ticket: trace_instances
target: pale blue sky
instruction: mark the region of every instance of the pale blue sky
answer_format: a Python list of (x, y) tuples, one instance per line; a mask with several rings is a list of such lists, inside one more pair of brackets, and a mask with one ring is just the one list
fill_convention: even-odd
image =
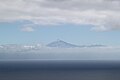
[(19, 22), (6, 23), (8, 22), (2, 23), (0, 23), (0, 44), (24, 44), (41, 43), (45, 43), (45, 44), (56, 40), (59, 39), (72, 43), (80, 45), (86, 45), (95, 44), (112, 45), (120, 45), (120, 39), (119, 34), (120, 36), (120, 31), (95, 31), (91, 30), (91, 27), (93, 26), (87, 25), (81, 25), (65, 24), (51, 26), (53, 25), (50, 26), (48, 25), (45, 26), (41, 25), (34, 25), (37, 27), (34, 32), (29, 32), (21, 31), (21, 25), (22, 27), (25, 23), (26, 22), (21, 22), (17, 21)]
[(30, 43), (28, 44), (35, 43), (48, 43), (56, 40), (59, 39), (75, 44), (84, 45), (94, 44), (113, 45), (120, 45), (120, 36), (119, 38), (120, 32), (120, 1), (118, 0), (90, 0), (92, 1), (86, 0), (11, 0), (13, 1), (7, 0), (1, 0), (0, 3), (0, 44), (9, 44), (13, 43), (22, 44)]

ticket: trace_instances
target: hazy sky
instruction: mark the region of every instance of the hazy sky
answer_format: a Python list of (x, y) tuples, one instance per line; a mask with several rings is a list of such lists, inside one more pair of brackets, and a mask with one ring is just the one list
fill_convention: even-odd
[(68, 42), (81, 45), (85, 44), (95, 44), (116, 45), (120, 45), (120, 36), (119, 38), (120, 32), (120, 1), (118, 0), (0, 0), (0, 44), (19, 43), (23, 43), (21, 44), (28, 43), (37, 43), (39, 42), (48, 43), (57, 39), (61, 39)]

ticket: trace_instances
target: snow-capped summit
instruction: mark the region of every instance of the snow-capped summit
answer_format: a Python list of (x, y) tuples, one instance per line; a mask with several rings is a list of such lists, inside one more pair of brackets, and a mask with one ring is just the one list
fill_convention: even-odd
[(47, 43), (47, 47), (52, 47), (65, 48), (70, 48), (77, 47), (79, 46), (66, 42), (61, 40), (57, 40), (57, 41), (52, 42), (48, 44)]

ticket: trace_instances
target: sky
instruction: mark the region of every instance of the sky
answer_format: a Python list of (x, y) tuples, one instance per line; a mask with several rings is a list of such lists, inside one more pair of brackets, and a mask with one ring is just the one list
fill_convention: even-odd
[(93, 44), (112, 45), (119, 46), (120, 44), (120, 36), (119, 38), (120, 32), (120, 1), (118, 0), (11, 0), (0, 0), (0, 44), (22, 44), (41, 43), (45, 43), (45, 44), (49, 43), (58, 39), (64, 40), (64, 41), (79, 45), (89, 45)]

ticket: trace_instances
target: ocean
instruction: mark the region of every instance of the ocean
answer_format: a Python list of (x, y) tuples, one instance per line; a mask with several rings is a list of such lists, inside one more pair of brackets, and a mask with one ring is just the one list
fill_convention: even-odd
[(1, 60), (0, 63), (0, 80), (120, 80), (120, 61), (104, 60)]

